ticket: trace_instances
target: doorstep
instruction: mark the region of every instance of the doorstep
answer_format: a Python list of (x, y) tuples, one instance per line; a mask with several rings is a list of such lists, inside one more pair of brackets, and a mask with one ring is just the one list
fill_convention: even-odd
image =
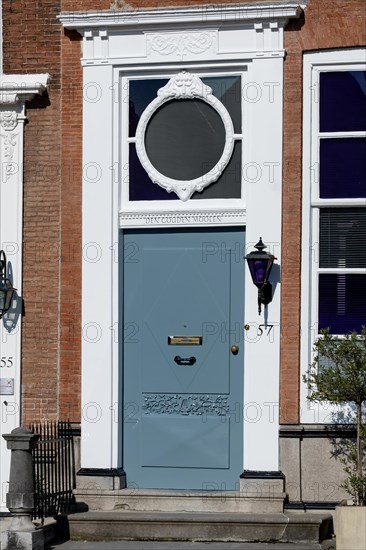
[(281, 514), (255, 514), (218, 512), (149, 512), (117, 510), (113, 511), (91, 511), (82, 513), (70, 514), (67, 519), (70, 538), (74, 540), (88, 540), (92, 541), (105, 540), (177, 541), (197, 541), (266, 542), (296, 542), (317, 543), (330, 537), (333, 529), (332, 516), (328, 514), (295, 513)]

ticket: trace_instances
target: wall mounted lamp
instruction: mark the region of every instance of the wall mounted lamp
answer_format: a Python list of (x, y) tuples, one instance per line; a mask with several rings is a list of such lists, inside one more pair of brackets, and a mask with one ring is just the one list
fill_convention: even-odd
[(5, 252), (2, 249), (0, 252), (0, 320), (7, 311), (8, 311), (11, 305), (13, 296), (15, 289), (10, 281), (7, 277), (7, 264)]
[(268, 305), (272, 300), (272, 286), (268, 279), (276, 256), (267, 253), (263, 250), (267, 248), (261, 237), (255, 247), (257, 250), (245, 255), (254, 285), (258, 288), (258, 313), (261, 314), (261, 305)]

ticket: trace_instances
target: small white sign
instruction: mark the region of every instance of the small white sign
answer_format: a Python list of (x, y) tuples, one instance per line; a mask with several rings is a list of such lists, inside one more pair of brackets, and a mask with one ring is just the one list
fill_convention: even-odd
[(14, 379), (12, 378), (0, 378), (0, 395), (14, 395)]

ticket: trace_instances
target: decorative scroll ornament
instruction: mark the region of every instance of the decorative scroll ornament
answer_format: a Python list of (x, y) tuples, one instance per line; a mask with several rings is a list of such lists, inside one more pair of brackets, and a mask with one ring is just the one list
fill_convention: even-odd
[(9, 131), (14, 130), (18, 123), (18, 114), (16, 110), (8, 111), (2, 110), (4, 111), (0, 111), (0, 125), (4, 130)]
[[(184, 71), (172, 77), (166, 85), (158, 90), (157, 96), (148, 106), (142, 114), (136, 130), (136, 151), (142, 165), (152, 181), (169, 192), (174, 191), (182, 201), (187, 201), (195, 191), (201, 191), (218, 179), (226, 167), (232, 155), (234, 144), (234, 130), (231, 118), (226, 108), (212, 93), (212, 89), (204, 84), (197, 75)], [(225, 130), (225, 146), (220, 159), (210, 171), (197, 178), (190, 180), (177, 180), (161, 174), (153, 165), (147, 155), (145, 144), (145, 133), (149, 122), (154, 113), (165, 103), (174, 99), (195, 99), (203, 100), (215, 109), (221, 117)]]
[(208, 415), (225, 416), (229, 411), (228, 398), (220, 395), (212, 394), (203, 395), (175, 394), (143, 394), (144, 402), (143, 409), (146, 414), (174, 414), (187, 416), (188, 415)]
[(150, 41), (150, 49), (164, 55), (169, 55), (176, 53), (182, 57), (188, 53), (197, 54), (203, 53), (212, 46), (213, 39), (211, 35), (207, 33), (202, 32), (200, 33), (192, 33), (174, 34), (166, 36), (156, 35), (151, 36)]
[(4, 157), (8, 160), (6, 161), (10, 162), (13, 160), (14, 153), (14, 149), (16, 145), (16, 134), (11, 133), (2, 134), (2, 135), (4, 146)]

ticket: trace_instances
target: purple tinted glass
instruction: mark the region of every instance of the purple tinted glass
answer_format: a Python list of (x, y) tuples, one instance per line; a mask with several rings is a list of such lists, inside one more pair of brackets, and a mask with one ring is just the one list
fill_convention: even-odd
[(366, 196), (366, 172), (365, 168), (366, 150), (366, 138), (337, 138), (333, 139), (321, 139), (320, 144), (320, 198), (362, 198)]
[(366, 130), (366, 71), (338, 71), (336, 72), (325, 72), (320, 74), (320, 131), (325, 132), (348, 131), (362, 131)]
[(264, 260), (249, 259), (248, 262), (249, 267), (252, 277), (254, 284), (258, 284), (261, 285), (264, 283), (267, 267), (267, 260), (263, 259)]
[(366, 325), (366, 275), (358, 274), (319, 274), (319, 330), (323, 328), (329, 327), (332, 334), (345, 334), (354, 330), (360, 333), (362, 325)]

